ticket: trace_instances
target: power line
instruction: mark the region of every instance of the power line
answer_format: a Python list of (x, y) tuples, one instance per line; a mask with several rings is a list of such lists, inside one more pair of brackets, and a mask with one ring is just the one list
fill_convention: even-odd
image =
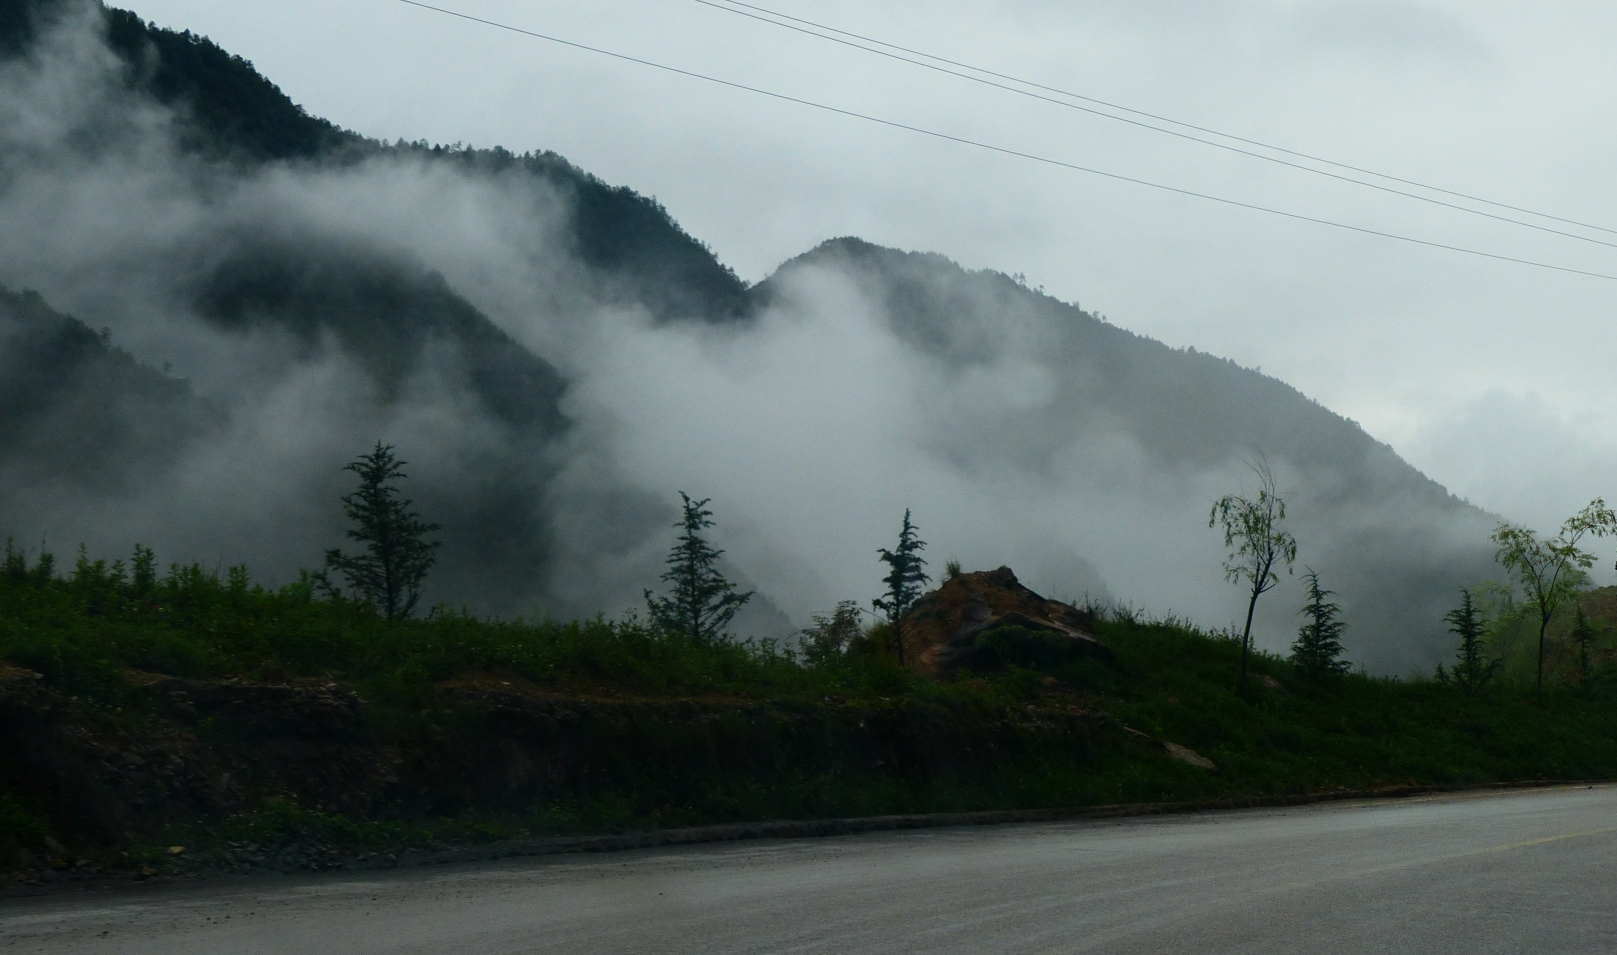
[(1617, 248), (1615, 243), (1480, 210), (1331, 172), (1135, 120), (1014, 87), (838, 38), (729, 7), (713, 0), (693, 0), (699, 4), (920, 67), (1056, 105), (1152, 131), (1344, 182), (1494, 220), (1611, 248)]
[(1282, 210), (1123, 175), (903, 123), (699, 73), (553, 36), (414, 0), (396, 0), (404, 4), (487, 26), (687, 77), (929, 137), (1057, 167), (1250, 210), (1368, 235), (1506, 262), (1617, 282), (1617, 276), (1499, 254), (1392, 233)]
[(1617, 230), (1460, 192), (1297, 151), (1117, 104), (862, 35), (737, 0), (693, 0), (709, 7), (749, 18), (1033, 98), (1274, 163), (1478, 215), (1604, 245), (1613, 244), (1463, 207), (1234, 147), (1040, 95), (868, 47), (791, 25), (795, 23), (987, 76), (1213, 136), (1401, 184), (1586, 229), (1617, 235)]

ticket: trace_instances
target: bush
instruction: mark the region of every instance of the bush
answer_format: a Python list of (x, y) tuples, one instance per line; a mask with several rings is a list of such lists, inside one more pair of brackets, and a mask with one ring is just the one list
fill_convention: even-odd
[(29, 810), (9, 791), (0, 789), (0, 853), (10, 856), (19, 849), (32, 848), (41, 845), (48, 834), (48, 826), (42, 818)]
[(841, 660), (851, 649), (857, 648), (866, 636), (860, 609), (855, 601), (841, 601), (830, 617), (818, 614), (810, 615), (814, 625), (799, 632), (804, 660), (811, 666), (825, 666)]

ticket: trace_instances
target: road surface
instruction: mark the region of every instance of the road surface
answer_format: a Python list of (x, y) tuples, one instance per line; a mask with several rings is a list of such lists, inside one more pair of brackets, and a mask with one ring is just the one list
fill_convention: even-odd
[(1617, 787), (1558, 789), (1137, 819), (913, 831), (835, 838), (744, 843), (295, 879), (269, 877), (0, 902), (0, 953), (151, 953), (157, 955), (244, 953), (780, 953), (1603, 953), (1617, 952)]

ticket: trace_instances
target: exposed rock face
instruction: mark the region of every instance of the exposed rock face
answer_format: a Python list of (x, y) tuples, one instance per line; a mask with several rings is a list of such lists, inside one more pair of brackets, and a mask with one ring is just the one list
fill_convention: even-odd
[(962, 574), (945, 582), (939, 589), (923, 597), (901, 621), (907, 658), (918, 671), (943, 676), (962, 666), (985, 670), (1008, 663), (1034, 665), (1088, 656), (1110, 661), (1113, 652), (1093, 635), (1093, 616), (1068, 604), (1044, 598), (1020, 583), (1008, 566), (993, 571)]
[(235, 679), (219, 681), (195, 681), (157, 674), (130, 672), (126, 676), (131, 683), (167, 700), (169, 713), (187, 722), (211, 718), (239, 734), (255, 738), (344, 739), (353, 736), (365, 723), (364, 707), (354, 691), (327, 681), (305, 679), (279, 684), (254, 683)]

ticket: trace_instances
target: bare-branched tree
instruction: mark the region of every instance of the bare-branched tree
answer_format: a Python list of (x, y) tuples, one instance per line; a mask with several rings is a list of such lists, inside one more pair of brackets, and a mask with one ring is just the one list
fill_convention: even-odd
[(1246, 688), (1253, 616), (1258, 599), (1279, 582), (1277, 570), (1282, 564), (1290, 575), (1298, 546), (1292, 535), (1281, 527), (1285, 514), (1285, 505), (1278, 492), (1273, 474), (1266, 461), (1261, 456), (1250, 465), (1259, 478), (1260, 486), (1256, 501), (1237, 495), (1226, 495), (1215, 502), (1210, 512), (1209, 527), (1222, 526), (1229, 555), (1223, 565), (1228, 581), (1245, 585), (1250, 596), (1242, 640), (1239, 687)]

